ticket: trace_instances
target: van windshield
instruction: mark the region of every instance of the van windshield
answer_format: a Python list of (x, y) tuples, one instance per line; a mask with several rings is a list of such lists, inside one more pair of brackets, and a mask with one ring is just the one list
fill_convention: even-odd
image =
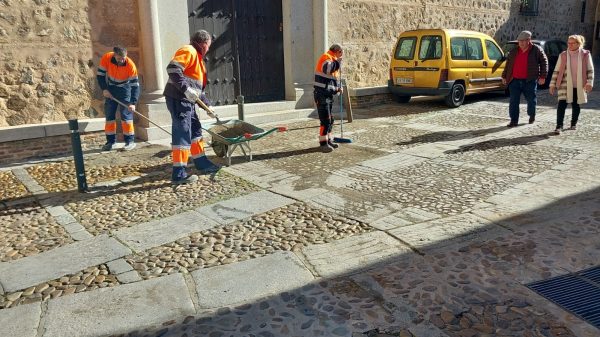
[(404, 37), (400, 38), (397, 44), (395, 52), (395, 59), (402, 60), (412, 60), (414, 56), (416, 42), (417, 38), (415, 37)]
[(421, 43), (419, 53), (419, 59), (422, 60), (433, 59), (437, 59), (441, 58), (442, 54), (442, 37), (438, 35), (433, 36), (423, 36), (421, 39)]

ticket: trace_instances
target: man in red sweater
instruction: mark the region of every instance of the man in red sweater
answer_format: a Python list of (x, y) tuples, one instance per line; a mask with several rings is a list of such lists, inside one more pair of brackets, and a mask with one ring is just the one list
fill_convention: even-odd
[(535, 121), (535, 117), (537, 100), (537, 85), (544, 85), (548, 70), (548, 59), (541, 47), (536, 45), (531, 42), (531, 32), (527, 31), (522, 31), (518, 36), (518, 47), (510, 51), (507, 57), (507, 63), (502, 75), (502, 81), (504, 85), (508, 84), (508, 88), (510, 95), (509, 111), (510, 119), (510, 123), (506, 126), (513, 127), (518, 126), (519, 114), (519, 106), (521, 94), (524, 95), (527, 101), (527, 113), (529, 116), (529, 125)]

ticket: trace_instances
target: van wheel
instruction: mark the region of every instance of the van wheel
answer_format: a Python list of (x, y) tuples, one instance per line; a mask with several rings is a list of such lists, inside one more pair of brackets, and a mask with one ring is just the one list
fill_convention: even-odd
[(454, 108), (458, 107), (464, 102), (465, 94), (465, 88), (463, 84), (461, 83), (454, 83), (449, 94), (445, 97), (445, 101), (448, 107)]
[(396, 102), (401, 103), (408, 103), (410, 101), (411, 97), (410, 95), (394, 95), (394, 98)]

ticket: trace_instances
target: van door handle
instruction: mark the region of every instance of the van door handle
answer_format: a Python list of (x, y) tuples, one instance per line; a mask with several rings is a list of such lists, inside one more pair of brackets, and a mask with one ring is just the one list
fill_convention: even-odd
[(484, 60), (483, 62), (483, 66), (486, 67), (488, 66), (488, 62)]
[(416, 67), (418, 65), (418, 61), (414, 61), (414, 66)]

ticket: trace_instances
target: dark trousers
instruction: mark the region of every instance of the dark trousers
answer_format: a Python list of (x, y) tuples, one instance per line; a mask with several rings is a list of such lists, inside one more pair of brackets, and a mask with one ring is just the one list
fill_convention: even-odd
[(194, 104), (185, 100), (180, 100), (169, 97), (165, 97), (167, 107), (171, 114), (172, 122), (172, 159), (173, 163), (172, 180), (177, 181), (187, 178), (186, 166), (191, 156), (195, 166), (199, 171), (215, 165), (205, 157), (201, 124), (196, 112)]
[(334, 123), (334, 119), (332, 113), (333, 97), (322, 93), (318, 91), (314, 91), (314, 97), (320, 122), (319, 137), (319, 141), (322, 146), (327, 144), (328, 142), (332, 142), (333, 140), (331, 136), (332, 128)]
[(509, 103), (509, 112), (511, 123), (518, 124), (519, 116), (519, 106), (521, 94), (523, 94), (527, 101), (527, 114), (531, 117), (535, 117), (537, 101), (537, 80), (513, 79), (509, 85), (510, 100)]
[[(580, 111), (580, 106), (577, 102), (577, 88), (573, 88), (573, 100), (571, 104), (572, 105), (572, 109), (571, 126), (576, 126), (579, 117)], [(567, 105), (568, 104), (566, 100), (559, 100), (558, 104), (557, 113), (557, 129), (563, 128), (564, 122), (565, 113)]]
[(125, 107), (121, 106), (114, 100), (107, 98), (106, 97), (104, 105), (105, 119), (105, 132), (107, 143), (116, 143), (116, 112), (120, 111), (121, 124), (125, 142), (128, 143), (134, 142), (134, 134), (133, 113)]

